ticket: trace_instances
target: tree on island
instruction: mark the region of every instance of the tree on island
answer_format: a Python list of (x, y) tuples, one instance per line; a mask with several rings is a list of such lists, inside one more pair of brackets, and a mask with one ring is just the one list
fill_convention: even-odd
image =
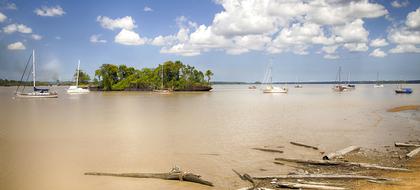
[(211, 77), (215, 74), (210, 70), (208, 70), (205, 72), (205, 76), (207, 77), (207, 82), (210, 84)]
[[(79, 84), (85, 85), (89, 84), (90, 78), (90, 77), (87, 73), (82, 70), (80, 70), (79, 73)], [(76, 70), (73, 76), (73, 77), (76, 81), (77, 76), (77, 72), (79, 71)]]
[(185, 65), (180, 61), (167, 61), (155, 68), (144, 68), (140, 70), (124, 65), (103, 64), (99, 69), (95, 71), (95, 82), (101, 90), (128, 90), (132, 89), (143, 90), (151, 90), (165, 88), (163, 89), (182, 90), (195, 89), (199, 88), (206, 89), (211, 89), (208, 82), (213, 73), (209, 69), (207, 77), (209, 78), (207, 82), (204, 78), (204, 74), (193, 66)]

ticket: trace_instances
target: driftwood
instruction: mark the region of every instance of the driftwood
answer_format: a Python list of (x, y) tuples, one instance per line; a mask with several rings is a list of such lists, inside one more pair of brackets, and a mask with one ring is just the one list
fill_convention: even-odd
[(297, 146), (300, 146), (308, 148), (311, 148), (315, 150), (318, 150), (318, 147), (313, 146), (304, 144), (299, 142), (291, 142), (289, 143)]
[(403, 168), (398, 168), (382, 166), (377, 165), (373, 164), (364, 163), (348, 162), (339, 161), (319, 160), (308, 160), (298, 159), (280, 158), (275, 158), (275, 160), (280, 161), (286, 161), (291, 162), (308, 164), (317, 165), (335, 165), (348, 167), (353, 166), (355, 166), (363, 168), (378, 169), (382, 170), (399, 171), (410, 171), (410, 170)]
[(395, 142), (395, 146), (398, 147), (420, 147), (420, 145), (418, 144), (403, 143)]
[(330, 160), (336, 157), (341, 156), (342, 156), (353, 151), (359, 150), (361, 148), (357, 146), (349, 146), (349, 147), (339, 150), (335, 152), (331, 153), (328, 154), (323, 157), (324, 160)]
[(256, 176), (252, 178), (261, 180), (268, 179), (340, 179), (359, 180), (367, 180), (386, 181), (394, 181), (394, 179), (384, 178), (377, 178), (372, 176), (352, 175), (341, 175), (323, 174), (307, 174), (303, 175), (287, 175), (267, 176)]
[(313, 189), (330, 190), (342, 190), (347, 189), (342, 187), (328, 186), (324, 185), (306, 184), (299, 183), (283, 182), (275, 182), (276, 186), (282, 188), (302, 189)]
[(173, 180), (186, 181), (190, 182), (197, 183), (209, 186), (213, 186), (212, 182), (207, 181), (200, 178), (202, 176), (195, 174), (181, 171), (179, 168), (175, 167), (168, 173), (111, 173), (93, 172), (89, 172), (85, 173), (85, 175), (89, 175), (108, 176), (124, 177), (141, 178), (154, 178), (168, 180)]
[(263, 148), (252, 148), (255, 150), (263, 151), (268, 152), (283, 153), (283, 152), (284, 151), (275, 149)]
[(420, 148), (417, 148), (413, 150), (407, 154), (405, 155), (409, 158), (411, 158), (418, 154), (420, 152)]

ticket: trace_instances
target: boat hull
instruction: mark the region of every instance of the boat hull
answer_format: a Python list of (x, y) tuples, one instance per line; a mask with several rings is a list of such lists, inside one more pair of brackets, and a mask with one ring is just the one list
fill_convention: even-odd
[(397, 89), (394, 91), (398, 94), (411, 94), (413, 92), (411, 88), (403, 88), (401, 89)]
[(16, 97), (23, 98), (58, 98), (58, 94), (56, 93), (18, 93), (17, 92)]

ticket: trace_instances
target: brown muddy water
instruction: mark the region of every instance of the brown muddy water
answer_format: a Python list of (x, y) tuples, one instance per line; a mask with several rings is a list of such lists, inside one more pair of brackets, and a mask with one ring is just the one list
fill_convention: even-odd
[[(381, 149), (385, 145), (391, 145), (395, 141), (403, 141), (420, 139), (420, 115), (418, 111), (406, 111), (394, 113), (386, 112), (389, 108), (403, 105), (420, 104), (420, 85), (409, 85), (415, 92), (410, 95), (396, 95), (393, 91), (394, 85), (387, 85), (383, 88), (375, 88), (371, 85), (358, 85), (356, 90), (343, 93), (336, 93), (331, 90), (331, 85), (306, 85), (301, 89), (289, 88), (289, 94), (264, 94), (258, 90), (250, 90), (244, 85), (216, 85), (212, 92), (176, 93), (169, 95), (160, 95), (147, 92), (92, 92), (86, 95), (67, 95), (64, 87), (58, 87), (59, 99), (12, 99), (15, 87), (0, 87), (0, 190), (63, 190), (160, 189), (234, 189), (245, 185), (230, 169), (257, 175), (285, 174), (293, 169), (287, 166), (273, 165), (273, 158), (282, 154), (257, 151), (251, 148), (268, 146), (273, 147), (285, 145), (283, 157), (316, 159), (322, 157), (318, 151), (290, 145), (288, 141), (297, 141), (316, 146), (327, 152), (352, 145)], [(92, 171), (109, 172), (166, 172), (175, 165), (185, 170), (196, 173), (216, 184), (214, 188), (188, 183), (162, 180), (92, 176), (84, 176), (84, 172)]]

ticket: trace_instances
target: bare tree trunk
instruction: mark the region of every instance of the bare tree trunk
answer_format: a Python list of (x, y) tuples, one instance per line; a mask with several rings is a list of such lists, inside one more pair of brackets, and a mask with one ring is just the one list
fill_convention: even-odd
[(318, 147), (308, 145), (298, 142), (289, 142), (292, 144), (298, 146), (306, 147), (307, 148), (311, 148), (315, 150), (318, 150)]
[(283, 152), (284, 151), (275, 149), (263, 148), (254, 148), (252, 149), (261, 151), (270, 152), (283, 153)]
[(420, 148), (417, 148), (413, 150), (405, 156), (407, 156), (407, 157), (411, 158), (418, 154), (420, 152)]
[(322, 185), (304, 184), (300, 183), (282, 182), (278, 182), (275, 184), (279, 187), (283, 187), (295, 189), (313, 189), (330, 190), (343, 190), (347, 188), (331, 186)]
[(252, 178), (257, 179), (261, 179), (259, 180), (266, 179), (347, 179), (358, 180), (363, 179), (368, 180), (387, 181), (391, 181), (394, 179), (382, 178), (378, 178), (371, 176), (351, 175), (341, 175), (323, 174), (310, 174), (306, 175), (287, 175), (267, 176), (257, 176)]
[(420, 147), (420, 145), (419, 144), (415, 144), (403, 143), (395, 142), (395, 146), (398, 147)]
[(349, 147), (342, 149), (332, 153), (330, 153), (323, 157), (324, 160), (330, 160), (336, 157), (344, 155), (353, 151), (359, 150), (360, 148), (361, 147), (353, 146), (349, 146)]
[(275, 158), (275, 160), (280, 161), (286, 161), (291, 162), (308, 164), (317, 165), (336, 165), (348, 167), (353, 166), (355, 166), (363, 168), (378, 169), (382, 170), (401, 171), (410, 171), (410, 170), (403, 168), (398, 168), (382, 166), (377, 165), (373, 164), (364, 163), (348, 162), (337, 161), (319, 160), (308, 160), (298, 159), (280, 158)]

